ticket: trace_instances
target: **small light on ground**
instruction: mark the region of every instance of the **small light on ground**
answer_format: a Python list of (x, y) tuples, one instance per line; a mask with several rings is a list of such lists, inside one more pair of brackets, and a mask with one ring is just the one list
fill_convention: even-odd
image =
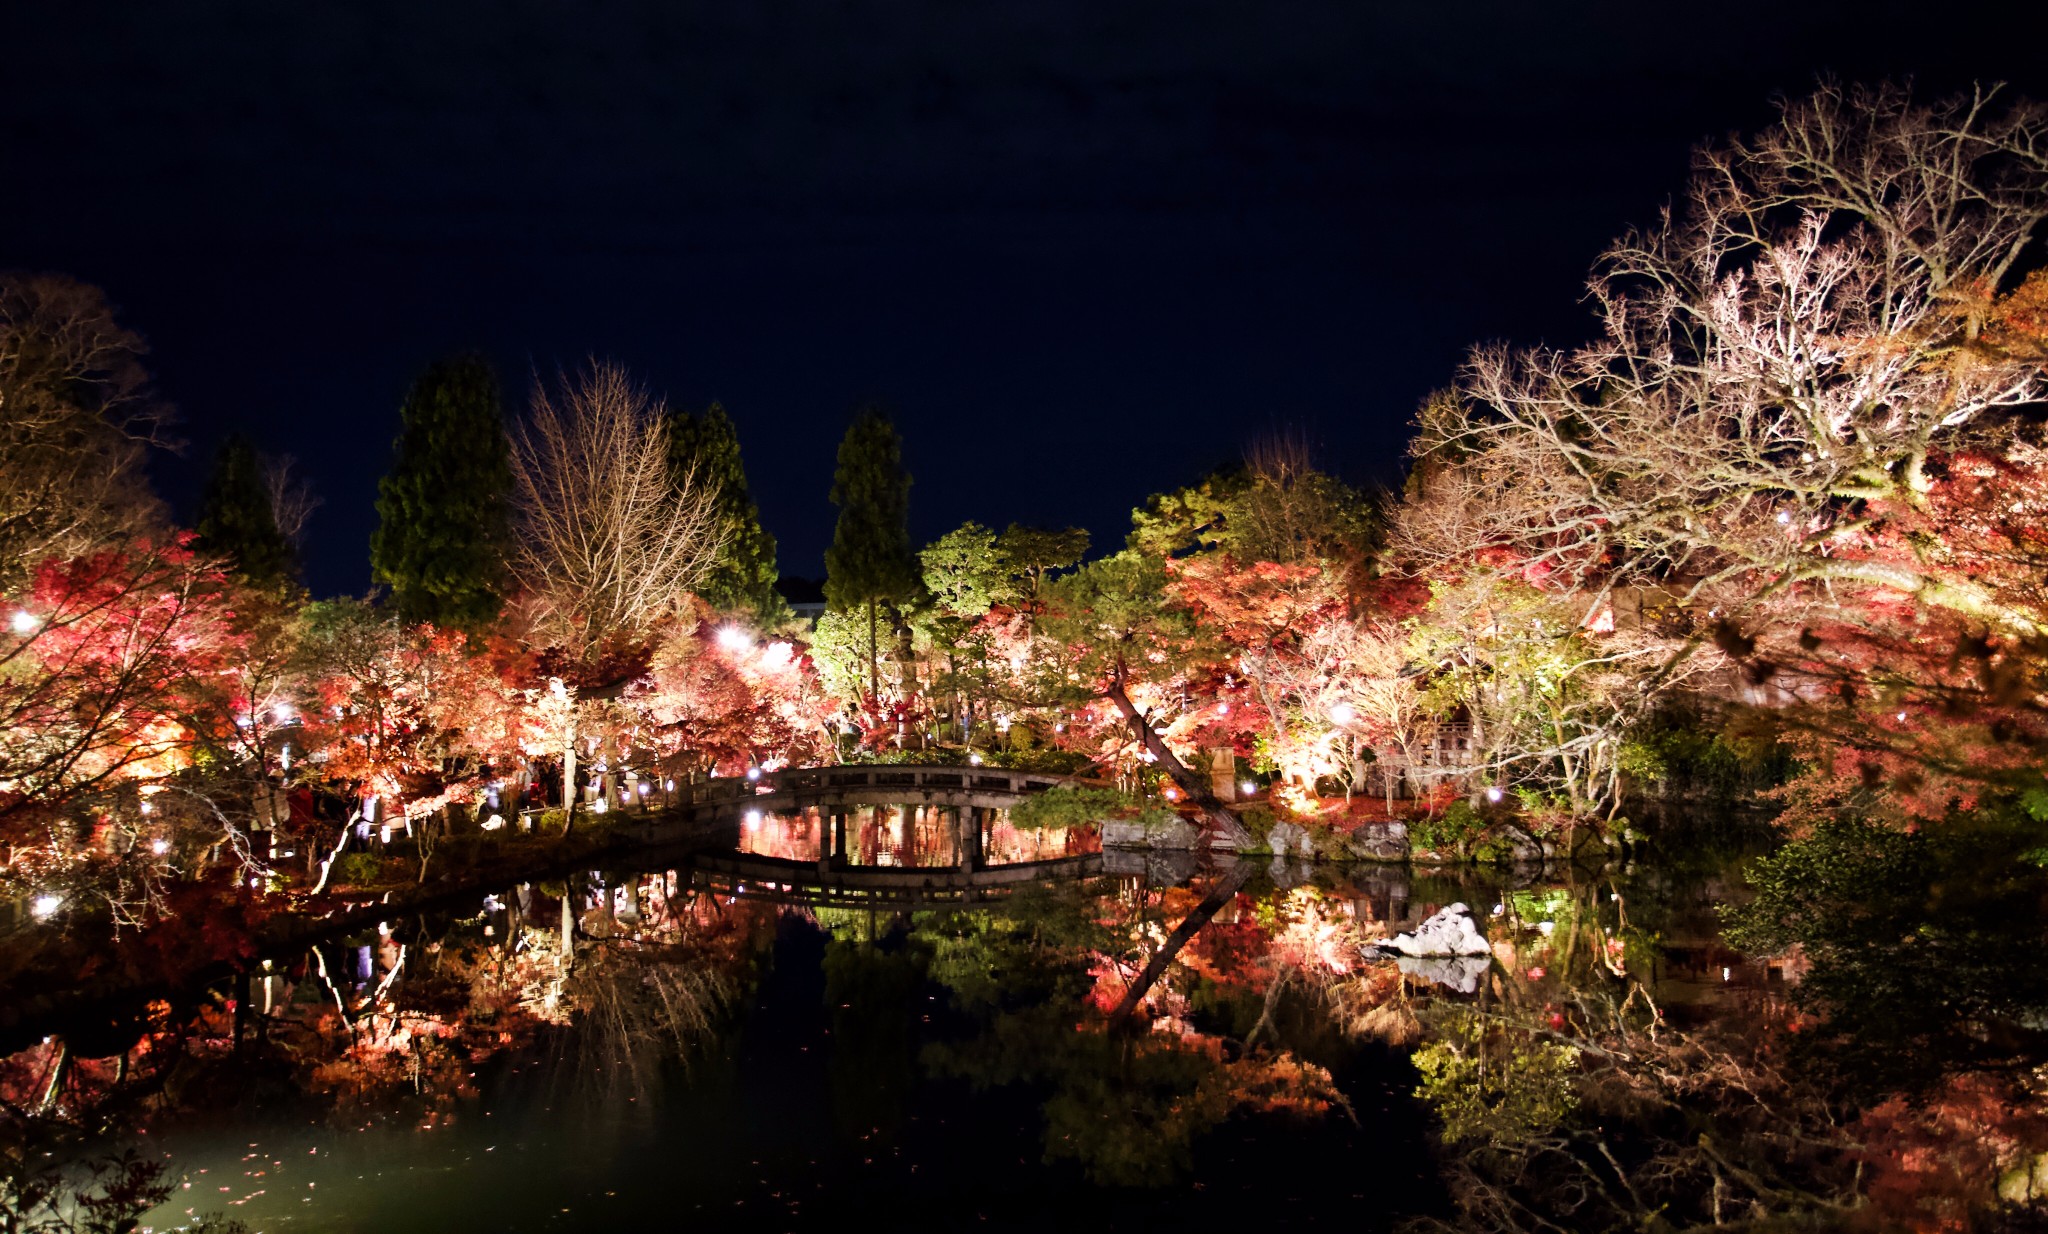
[(727, 626), (719, 629), (717, 633), (717, 640), (720, 647), (730, 652), (738, 653), (750, 650), (753, 646), (753, 637), (744, 630), (734, 626)]

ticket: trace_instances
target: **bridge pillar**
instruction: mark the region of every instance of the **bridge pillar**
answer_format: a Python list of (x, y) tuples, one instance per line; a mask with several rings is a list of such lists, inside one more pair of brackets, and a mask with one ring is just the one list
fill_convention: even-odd
[(848, 835), (847, 812), (844, 808), (833, 810), (830, 815), (830, 853), (841, 866), (848, 862)]
[(973, 806), (955, 807), (956, 845), (960, 871), (971, 874), (982, 865), (982, 808)]

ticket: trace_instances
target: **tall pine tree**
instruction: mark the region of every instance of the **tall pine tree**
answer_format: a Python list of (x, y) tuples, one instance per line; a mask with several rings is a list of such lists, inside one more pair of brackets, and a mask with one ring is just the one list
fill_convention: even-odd
[(879, 612), (882, 605), (906, 602), (916, 595), (922, 581), (908, 531), (908, 492), (912, 481), (902, 464), (901, 439), (886, 413), (870, 406), (857, 414), (839, 448), (831, 499), (840, 509), (833, 542), (826, 554), (825, 600), (836, 611), (850, 612), (865, 608), (868, 618), (871, 695), (879, 695)]
[(510, 541), (508, 498), (513, 484), (498, 380), (488, 361), (477, 355), (461, 355), (435, 363), (415, 381), (404, 403), (391, 471), (380, 482), (377, 509), (380, 521), (370, 543), (374, 578), (391, 586), (401, 620), (470, 631), (480, 630), (496, 619), (503, 605), (504, 558)]
[(710, 488), (725, 545), (699, 592), (701, 598), (722, 611), (745, 611), (767, 628), (787, 618), (788, 607), (777, 591), (776, 540), (760, 524), (758, 507), (750, 495), (739, 444), (732, 422), (721, 405), (714, 402), (704, 413), (671, 412), (668, 423), (670, 470), (679, 481), (694, 469), (697, 483)]
[(296, 565), (290, 543), (278, 528), (257, 453), (247, 439), (235, 434), (223, 442), (204, 491), (196, 526), (200, 550), (227, 560), (239, 575), (260, 588), (282, 588), (294, 581)]

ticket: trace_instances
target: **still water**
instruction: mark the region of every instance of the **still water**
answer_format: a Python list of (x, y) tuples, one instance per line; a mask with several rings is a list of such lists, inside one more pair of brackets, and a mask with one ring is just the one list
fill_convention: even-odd
[[(247, 984), (156, 1010), (151, 1030), (123, 1059), (76, 1063), (66, 1102), (120, 1108), (119, 1128), (183, 1180), (143, 1228), (173, 1230), (211, 1212), (269, 1231), (467, 1231), (868, 1226), (879, 1228), (1152, 1228), (1171, 1220), (1255, 1219), (1302, 1226), (1376, 1229), (1447, 1210), (1411, 1049), (1427, 1035), (1432, 1009), (1534, 997), (1547, 1009), (1581, 983), (1642, 982), (1676, 1023), (1768, 997), (1784, 973), (1745, 961), (1718, 942), (1714, 904), (1738, 893), (1719, 871), (1559, 870), (1439, 878), (1394, 867), (1313, 867), (1282, 862), (1198, 870), (1097, 852), (1085, 835), (1019, 832), (993, 814), (969, 841), (952, 813), (886, 806), (849, 818), (844, 857), (829, 872), (830, 821), (813, 814), (747, 816), (726, 852), (518, 885), (451, 912), (409, 916), (266, 963)], [(1453, 962), (1381, 960), (1369, 945), (1457, 900), (1473, 905), (1495, 947), (1493, 956)], [(979, 869), (1050, 861), (1044, 881), (928, 894), (862, 884), (861, 868), (959, 869), (963, 842), (980, 844)]]

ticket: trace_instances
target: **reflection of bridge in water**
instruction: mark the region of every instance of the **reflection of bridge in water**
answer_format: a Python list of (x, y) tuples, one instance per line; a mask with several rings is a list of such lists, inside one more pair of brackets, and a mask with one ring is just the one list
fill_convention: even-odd
[(859, 867), (743, 853), (698, 853), (688, 860), (689, 885), (721, 895), (816, 906), (900, 909), (996, 901), (1023, 887), (1080, 880), (1101, 874), (1100, 854), (996, 865), (980, 869)]

